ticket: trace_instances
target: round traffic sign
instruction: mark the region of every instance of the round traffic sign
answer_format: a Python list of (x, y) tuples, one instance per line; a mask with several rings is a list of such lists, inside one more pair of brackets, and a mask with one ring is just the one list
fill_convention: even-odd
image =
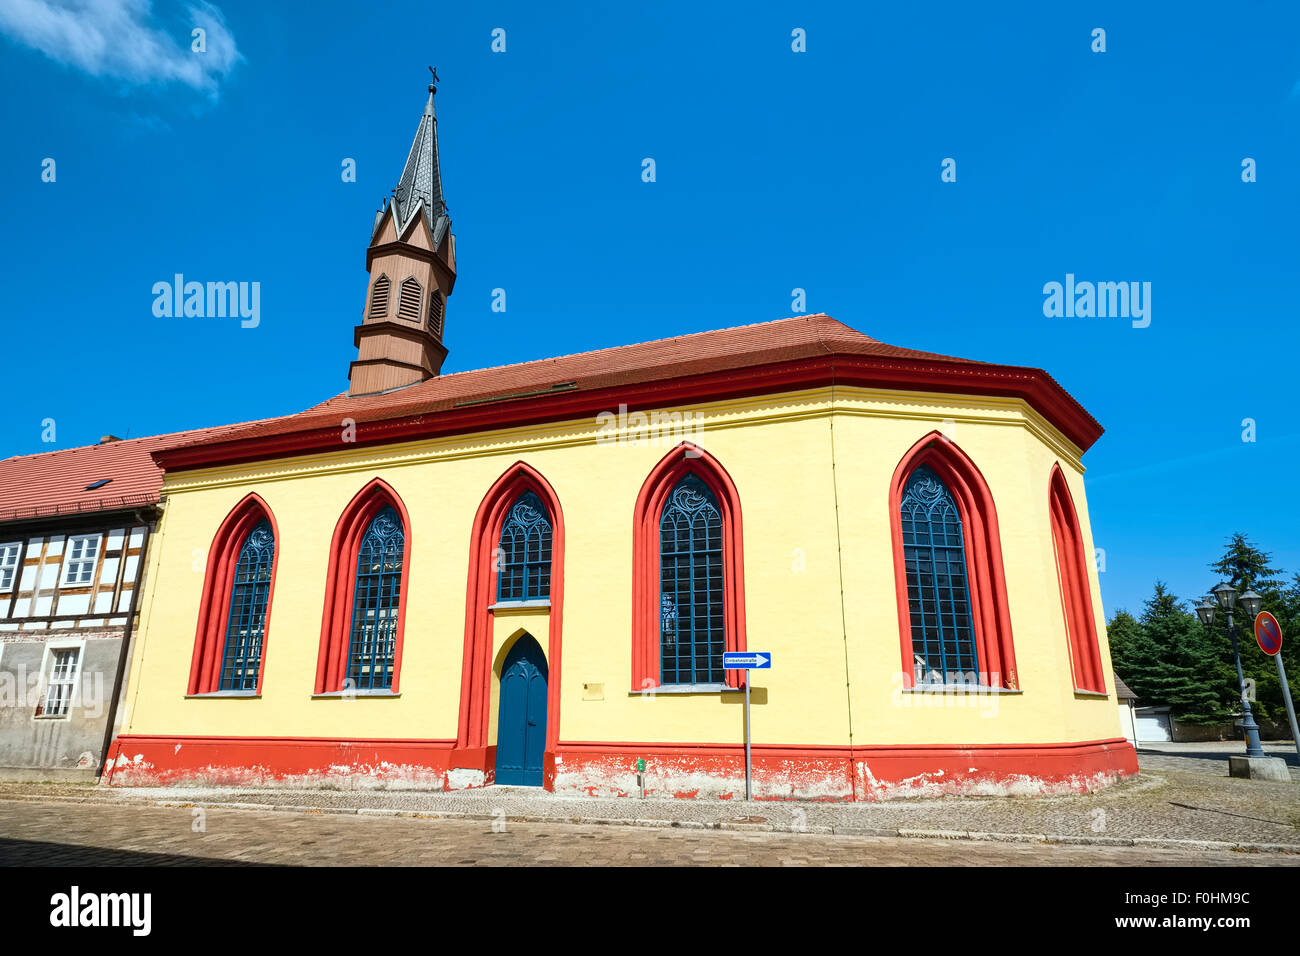
[(1262, 612), (1255, 617), (1254, 630), (1257, 641), (1262, 651), (1266, 654), (1271, 656), (1278, 653), (1282, 645), (1282, 634), (1280, 626), (1274, 616), (1268, 612)]

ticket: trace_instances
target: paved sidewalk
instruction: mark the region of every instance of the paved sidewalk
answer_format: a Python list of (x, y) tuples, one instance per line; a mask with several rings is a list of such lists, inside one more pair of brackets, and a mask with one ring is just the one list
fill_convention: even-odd
[(391, 790), (304, 790), (180, 787), (158, 788), (114, 788), (60, 784), (0, 784), (0, 801), (81, 802), (182, 807), (224, 807), (237, 810), (373, 816), (432, 816), (465, 819), (613, 824), (732, 831), (773, 831), (870, 836), (924, 836), (1017, 842), (1030, 841), (1120, 846), (1221, 849), (1232, 847), (1300, 854), (1300, 789), (1294, 784), (1229, 778), (1224, 763), (1215, 763), (1215, 772), (1200, 772), (1201, 759), (1143, 753), (1140, 777), (1091, 794), (1024, 798), (946, 798), (867, 803), (756, 802), (613, 799), (561, 797), (531, 788), (494, 787), (445, 793)]
[[(1228, 758), (1233, 755), (1244, 755), (1246, 744), (1242, 741), (1212, 741), (1208, 742), (1144, 742), (1138, 745), (1139, 762), (1141, 769), (1154, 771), (1167, 770), (1194, 772), (1225, 776), (1228, 771)], [(1261, 745), (1268, 756), (1281, 758), (1286, 762), (1291, 780), (1300, 784), (1300, 756), (1291, 742), (1266, 741)]]

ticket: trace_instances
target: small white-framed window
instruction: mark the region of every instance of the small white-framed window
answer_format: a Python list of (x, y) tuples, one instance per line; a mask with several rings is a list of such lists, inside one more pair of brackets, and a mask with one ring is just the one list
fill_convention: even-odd
[(49, 717), (67, 717), (79, 672), (80, 654), (80, 647), (51, 648), (51, 658), (52, 664), (43, 706), (38, 716)]
[(11, 543), (0, 543), (0, 593), (12, 591), (17, 575), (17, 565), (21, 542), (13, 542)]
[(63, 585), (79, 586), (92, 584), (101, 540), (101, 534), (70, 536), (64, 567)]

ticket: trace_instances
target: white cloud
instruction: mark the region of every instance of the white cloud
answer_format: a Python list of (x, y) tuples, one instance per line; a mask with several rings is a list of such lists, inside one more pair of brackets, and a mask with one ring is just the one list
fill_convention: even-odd
[[(156, 23), (150, 0), (1, 0), (0, 5), (0, 32), (58, 61), (96, 76), (116, 78), (138, 84), (179, 82), (196, 89), (215, 93), (218, 84), (242, 57), (219, 9), (202, 0), (186, 7), (184, 15), (176, 14), (174, 28), (165, 30)], [(205, 30), (206, 53), (191, 51), (191, 32), (195, 27)]]

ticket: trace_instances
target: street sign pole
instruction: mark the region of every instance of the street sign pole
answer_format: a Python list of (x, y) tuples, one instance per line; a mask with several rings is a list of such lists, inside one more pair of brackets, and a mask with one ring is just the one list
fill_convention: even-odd
[(1300, 729), (1297, 724), (1297, 718), (1281, 654), (1277, 653), (1274, 657), (1276, 663), (1283, 692), (1287, 711), (1298, 757), (1300, 757)]
[[(752, 800), (751, 782), (752, 770), (751, 759), (750, 690), (750, 682), (747, 670), (745, 676), (745, 798), (747, 802)], [(1294, 714), (1292, 714), (1292, 720), (1294, 728)]]
[(723, 670), (735, 669), (745, 671), (744, 691), (745, 695), (744, 722), (745, 774), (745, 801), (752, 801), (751, 715), (751, 701), (749, 672), (754, 669), (771, 669), (771, 654), (764, 652), (723, 652)]
[(1260, 648), (1265, 654), (1273, 657), (1276, 663), (1297, 755), (1300, 756), (1300, 728), (1297, 724), (1297, 719), (1281, 653), (1283, 639), (1280, 625), (1272, 614), (1265, 611), (1256, 615), (1254, 626), (1255, 637)]

